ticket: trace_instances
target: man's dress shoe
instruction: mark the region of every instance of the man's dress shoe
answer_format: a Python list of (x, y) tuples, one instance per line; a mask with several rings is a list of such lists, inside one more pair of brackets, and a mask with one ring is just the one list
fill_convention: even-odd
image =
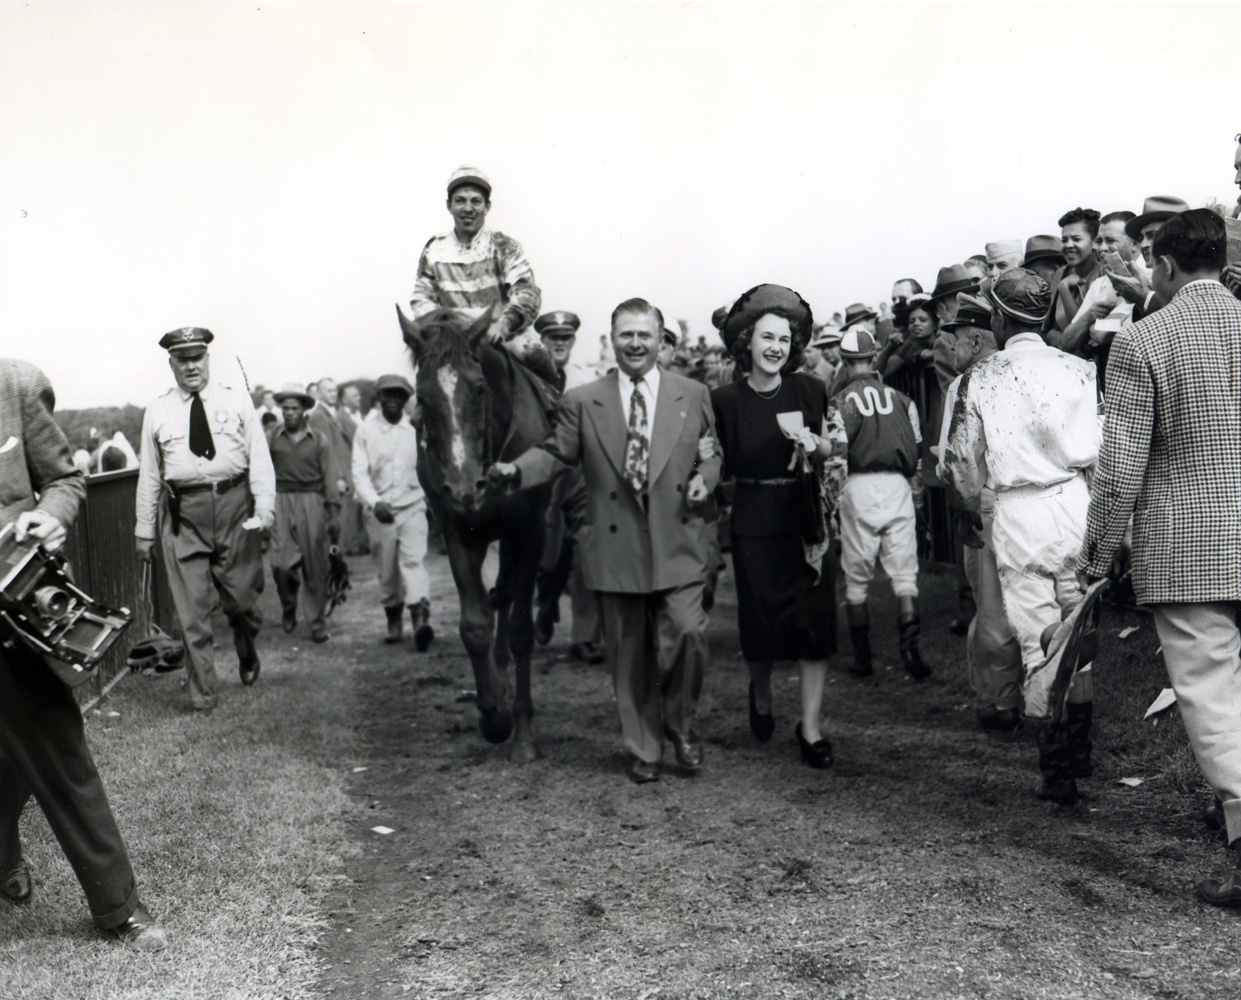
[(1241, 907), (1241, 870), (1231, 872), (1226, 879), (1208, 879), (1200, 882), (1197, 888), (1199, 897), (1205, 902), (1219, 907)]
[(631, 781), (640, 784), (657, 781), (660, 775), (660, 765), (656, 762), (647, 762), (635, 757), (631, 760), (627, 770), (627, 775)]
[(163, 950), (167, 945), (167, 932), (160, 923), (147, 912), (140, 904), (129, 919), (114, 929), (118, 937), (126, 946), (140, 951), (153, 952)]
[(24, 861), (19, 861), (15, 867), (4, 871), (0, 871), (0, 895), (11, 902), (17, 904), (27, 903), (31, 896), (32, 886), (28, 867)]
[(242, 684), (248, 686), (253, 685), (257, 680), (259, 676), (261, 665), (258, 655), (256, 653), (251, 656), (244, 659), (239, 659), (239, 676)]

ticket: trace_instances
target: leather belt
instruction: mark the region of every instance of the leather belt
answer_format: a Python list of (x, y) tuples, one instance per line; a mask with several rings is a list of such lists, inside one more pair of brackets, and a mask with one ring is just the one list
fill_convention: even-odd
[(223, 494), (234, 488), (248, 481), (248, 470), (244, 470), (229, 479), (207, 483), (181, 484), (171, 482), (167, 483), (171, 491), (182, 496), (208, 492)]

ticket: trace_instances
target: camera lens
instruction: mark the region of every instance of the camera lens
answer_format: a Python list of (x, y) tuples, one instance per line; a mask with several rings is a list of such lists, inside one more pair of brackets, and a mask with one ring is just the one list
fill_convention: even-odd
[(58, 620), (64, 617), (68, 610), (70, 602), (69, 594), (59, 588), (48, 585), (36, 589), (34, 597), (37, 610), (44, 617), (51, 620)]

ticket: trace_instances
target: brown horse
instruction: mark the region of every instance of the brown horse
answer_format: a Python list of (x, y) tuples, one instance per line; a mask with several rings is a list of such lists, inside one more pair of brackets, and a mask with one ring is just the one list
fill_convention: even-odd
[[(537, 757), (531, 730), (530, 656), (533, 645), (532, 602), (536, 574), (543, 543), (550, 487), (542, 487), (507, 497), (490, 496), (483, 488), (487, 468), (496, 461), (509, 461), (543, 439), (551, 426), (546, 406), (532, 382), (532, 376), (507, 353), (486, 342), (490, 311), (472, 324), (456, 310), (439, 310), (414, 323), (396, 306), (404, 338), (416, 369), (417, 472), (430, 506), (442, 530), (460, 603), (460, 634), (474, 669), (481, 733), (490, 742), (501, 743), (513, 736), (511, 759), (524, 763)], [(499, 540), (500, 565), (493, 600), (482, 580), (482, 566), (491, 542)], [(516, 691), (512, 696), (507, 674), (510, 652), (515, 665)]]

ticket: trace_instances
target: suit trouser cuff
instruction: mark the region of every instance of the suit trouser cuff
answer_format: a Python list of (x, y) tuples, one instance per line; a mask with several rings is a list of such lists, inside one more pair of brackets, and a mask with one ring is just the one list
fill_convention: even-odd
[(126, 922), (138, 908), (139, 902), (136, 884), (128, 892), (126, 900), (121, 906), (106, 914), (93, 914), (93, 920), (100, 929), (107, 930), (115, 929)]

